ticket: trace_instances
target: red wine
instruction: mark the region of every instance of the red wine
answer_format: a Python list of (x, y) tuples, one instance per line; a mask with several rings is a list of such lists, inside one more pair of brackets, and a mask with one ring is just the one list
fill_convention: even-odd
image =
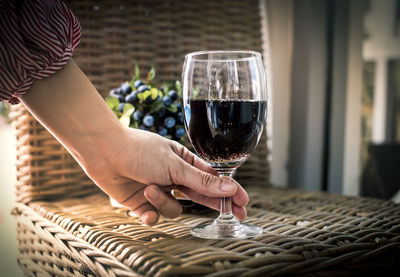
[(209, 162), (219, 164), (224, 163), (228, 163), (232, 166), (238, 165), (246, 160), (257, 144), (262, 132), (266, 117), (267, 101), (235, 100), (189, 100), (186, 104), (188, 108), (185, 107), (185, 120), (191, 142), (198, 155)]

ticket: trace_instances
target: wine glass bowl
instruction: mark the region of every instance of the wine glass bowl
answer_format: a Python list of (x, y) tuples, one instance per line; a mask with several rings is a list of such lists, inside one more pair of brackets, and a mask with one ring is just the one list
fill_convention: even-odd
[[(218, 172), (221, 177), (231, 177), (239, 166), (249, 158), (261, 137), (266, 118), (267, 100), (266, 80), (260, 53), (252, 51), (202, 51), (189, 54), (185, 57), (182, 78), (182, 83), (184, 118), (185, 126), (190, 140), (197, 154), (212, 166)], [(232, 215), (231, 198), (221, 198), (220, 216), (213, 223), (196, 227), (191, 230), (193, 235), (204, 238), (241, 238), (252, 237), (261, 233), (262, 228), (242, 224)]]

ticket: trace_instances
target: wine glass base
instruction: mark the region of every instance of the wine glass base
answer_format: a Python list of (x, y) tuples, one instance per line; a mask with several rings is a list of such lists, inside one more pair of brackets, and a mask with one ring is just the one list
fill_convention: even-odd
[(228, 224), (230, 225), (225, 225), (217, 224), (215, 220), (212, 224), (206, 224), (197, 226), (191, 229), (191, 234), (196, 237), (208, 239), (218, 239), (247, 238), (251, 238), (262, 234), (263, 230), (261, 227), (248, 225), (239, 223), (234, 225)]

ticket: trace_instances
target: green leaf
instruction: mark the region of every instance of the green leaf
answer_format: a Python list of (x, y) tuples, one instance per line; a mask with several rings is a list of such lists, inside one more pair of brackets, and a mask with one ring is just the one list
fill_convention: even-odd
[(123, 116), (125, 116), (130, 117), (133, 113), (135, 111), (135, 107), (129, 103), (125, 103), (123, 111)]
[(139, 98), (140, 103), (145, 100), (144, 95), (144, 93), (141, 93), (137, 94), (138, 100)]
[(146, 91), (145, 91), (142, 93), (143, 97), (143, 99), (147, 99), (147, 96), (148, 98), (151, 94), (151, 92), (152, 91), (148, 90)]
[(161, 93), (157, 88), (153, 88), (149, 91), (151, 92), (151, 97), (153, 100), (157, 99), (157, 98)]
[(175, 86), (179, 97), (181, 97), (182, 93), (181, 95), (181, 83), (178, 79), (175, 83)]
[(167, 110), (168, 110), (173, 113), (176, 113), (178, 110), (177, 106), (174, 104), (170, 105), (168, 108), (167, 106)]
[(131, 125), (132, 128), (138, 128), (139, 127), (139, 123), (137, 121), (133, 121)]
[(120, 116), (120, 112), (118, 111), (112, 110), (112, 111), (116, 116), (118, 119)]
[(164, 104), (162, 100), (158, 100), (154, 102), (151, 106), (151, 108), (149, 112), (151, 114), (159, 110), (164, 107)]
[(129, 127), (130, 123), (130, 116), (122, 115), (120, 119), (119, 120), (123, 126), (128, 127)]
[(138, 64), (135, 60), (134, 62), (135, 74), (133, 80), (134, 78), (134, 82), (135, 81), (140, 79), (140, 69)]
[(114, 111), (118, 110), (119, 102), (120, 101), (116, 98), (111, 96), (107, 96), (105, 100), (109, 108)]
[(146, 84), (147, 84), (155, 78), (156, 74), (154, 66), (152, 66), (150, 71), (149, 71), (147, 75), (147, 79)]
[(163, 91), (164, 92), (164, 96), (167, 95), (168, 92), (173, 88), (173, 84), (170, 82), (163, 82), (161, 86), (161, 88)]
[(149, 90), (147, 90), (143, 92), (144, 97), (145, 99), (151, 95), (151, 91)]

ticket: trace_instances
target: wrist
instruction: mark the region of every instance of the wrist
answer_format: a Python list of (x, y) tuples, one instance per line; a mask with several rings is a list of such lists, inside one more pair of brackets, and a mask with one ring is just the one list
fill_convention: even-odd
[(122, 144), (123, 137), (125, 136), (125, 128), (122, 126), (117, 119), (115, 122), (105, 122), (97, 124), (93, 122), (86, 127), (88, 127), (83, 133), (77, 134), (77, 139), (71, 144), (65, 146), (84, 169), (85, 171), (89, 171), (94, 166), (98, 169), (100, 164), (109, 165), (112, 158), (117, 150), (118, 146)]

